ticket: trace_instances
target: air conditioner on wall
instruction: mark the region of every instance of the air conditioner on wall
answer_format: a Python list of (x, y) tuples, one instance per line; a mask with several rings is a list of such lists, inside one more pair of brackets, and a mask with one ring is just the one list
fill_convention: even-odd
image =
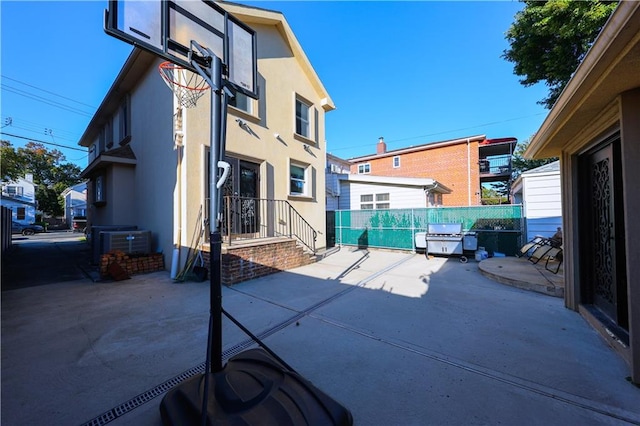
[(105, 231), (101, 232), (102, 246), (101, 255), (112, 251), (121, 251), (128, 254), (149, 254), (151, 251), (151, 231), (145, 230), (138, 231)]

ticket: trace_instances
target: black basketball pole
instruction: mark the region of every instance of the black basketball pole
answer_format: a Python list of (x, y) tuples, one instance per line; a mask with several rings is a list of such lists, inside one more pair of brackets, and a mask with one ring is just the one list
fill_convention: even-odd
[(211, 326), (209, 332), (208, 360), (210, 364), (211, 372), (216, 373), (223, 370), (222, 351), (222, 291), (221, 287), (222, 263), (221, 255), (222, 251), (221, 221), (219, 215), (219, 208), (220, 204), (219, 189), (218, 164), (224, 154), (223, 148), (225, 139), (222, 112), (222, 67), (221, 60), (215, 55), (211, 56), (210, 75), (212, 84), (211, 91), (211, 118), (210, 141), (210, 189), (209, 193), (210, 201), (209, 225), (210, 230), (210, 304)]

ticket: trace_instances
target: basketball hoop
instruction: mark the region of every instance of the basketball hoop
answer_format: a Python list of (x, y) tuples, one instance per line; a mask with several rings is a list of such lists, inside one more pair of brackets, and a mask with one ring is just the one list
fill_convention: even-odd
[(191, 108), (195, 107), (199, 98), (204, 95), (209, 88), (208, 84), (204, 78), (198, 74), (188, 70), (183, 67), (168, 61), (164, 61), (158, 66), (158, 70), (161, 76), (169, 88), (171, 89), (181, 105), (186, 108)]

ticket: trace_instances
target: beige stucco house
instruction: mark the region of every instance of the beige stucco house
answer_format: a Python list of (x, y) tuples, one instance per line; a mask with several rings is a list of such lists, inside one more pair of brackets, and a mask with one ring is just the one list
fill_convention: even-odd
[[(226, 150), (226, 160), (232, 165), (232, 172), (224, 188), (224, 195), (237, 198), (222, 206), (225, 218), (222, 231), (231, 236), (231, 247), (243, 238), (290, 237), (310, 251), (325, 248), (325, 113), (335, 109), (333, 102), (313, 68), (283, 15), (279, 12), (235, 4), (219, 3), (222, 7), (256, 31), (259, 100), (237, 95), (228, 108)], [(89, 164), (82, 174), (88, 179), (88, 225), (132, 225), (152, 231), (154, 249), (163, 253), (167, 269), (174, 259), (177, 247), (180, 269), (185, 264), (189, 248), (208, 238), (208, 230), (203, 231), (203, 218), (208, 217), (208, 159), (211, 115), (209, 95), (203, 96), (195, 108), (185, 109), (179, 105), (157, 71), (161, 60), (146, 51), (134, 49), (80, 140), (80, 145), (90, 148)], [(309, 228), (299, 232), (291, 228), (305, 222)], [(207, 253), (207, 241), (200, 247)]]
[(524, 156), (531, 158), (560, 157), (562, 189), (562, 213), (564, 225), (564, 252), (565, 304), (569, 308), (580, 312), (623, 357), (629, 363), (632, 381), (640, 384), (640, 244), (640, 194), (638, 187), (640, 174), (640, 2), (621, 1), (531, 142)]

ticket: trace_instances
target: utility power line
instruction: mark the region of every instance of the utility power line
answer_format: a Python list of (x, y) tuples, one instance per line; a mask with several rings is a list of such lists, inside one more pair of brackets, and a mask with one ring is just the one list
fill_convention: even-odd
[(75, 100), (62, 95), (57, 94), (55, 93), (21, 81), (4, 75), (1, 77), (24, 85), (41, 91), (61, 98), (86, 106), (92, 109), (93, 110), (98, 109), (94, 106)]
[(17, 138), (31, 141), (41, 143), (47, 145), (55, 146), (67, 149), (75, 150), (85, 152), (86, 154), (87, 150), (85, 149), (63, 145), (31, 138), (26, 137), (8, 133), (4, 132), (0, 132), (0, 134), (8, 136)]

